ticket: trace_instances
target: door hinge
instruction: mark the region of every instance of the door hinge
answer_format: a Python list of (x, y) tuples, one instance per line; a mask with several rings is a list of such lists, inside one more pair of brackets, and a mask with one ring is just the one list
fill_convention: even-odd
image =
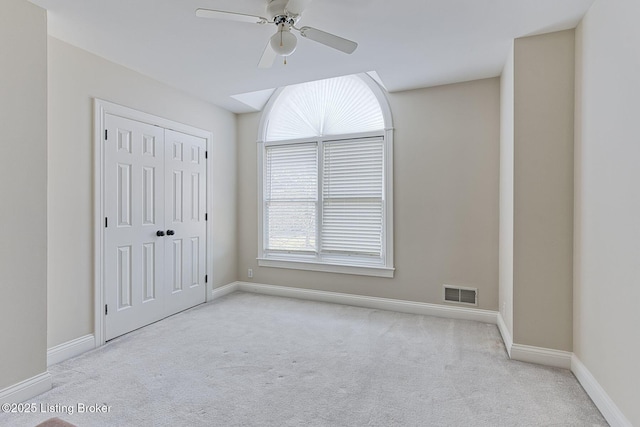
[(205, 151), (205, 159), (208, 159), (208, 151)]
[(108, 305), (105, 304), (105, 315), (109, 314), (108, 313)]
[(105, 129), (105, 140), (108, 140), (108, 131), (109, 130)]
[(205, 283), (209, 282), (208, 281), (208, 275), (205, 275)]
[(105, 228), (108, 228), (108, 219), (109, 218), (105, 217)]
[(208, 213), (205, 213), (205, 221), (208, 221)]

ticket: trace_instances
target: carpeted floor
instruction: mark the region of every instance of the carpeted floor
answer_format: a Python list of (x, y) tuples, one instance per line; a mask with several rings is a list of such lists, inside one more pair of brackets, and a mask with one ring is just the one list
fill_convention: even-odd
[[(244, 293), (235, 293), (113, 340), (105, 346), (50, 368), (55, 388), (28, 402), (51, 410), (43, 414), (0, 414), (0, 426), (32, 426), (55, 416), (79, 426), (547, 426), (607, 426), (604, 420), (571, 372), (508, 360), (497, 326), (467, 321), (446, 319)], [(92, 409), (106, 405), (108, 413), (77, 413), (78, 403)], [(74, 413), (68, 415), (63, 409), (71, 407)]]

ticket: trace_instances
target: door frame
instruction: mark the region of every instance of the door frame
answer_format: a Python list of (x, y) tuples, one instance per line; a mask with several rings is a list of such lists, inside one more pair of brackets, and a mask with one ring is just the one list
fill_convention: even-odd
[[(93, 101), (94, 113), (94, 134), (93, 138), (94, 150), (94, 326), (95, 346), (99, 347), (105, 344), (105, 315), (104, 252), (104, 217), (104, 203), (105, 189), (104, 166), (105, 116), (109, 114), (206, 139), (206, 153), (212, 152), (213, 136), (212, 132), (187, 125), (107, 101), (95, 97)], [(212, 202), (211, 191), (213, 187), (212, 156), (206, 155), (205, 159), (206, 171), (206, 210), (208, 218), (206, 222), (205, 265), (206, 276), (212, 280), (213, 275), (213, 240), (210, 236), (212, 232)], [(208, 280), (205, 285), (206, 293), (205, 301), (210, 302), (213, 288), (212, 281)]]

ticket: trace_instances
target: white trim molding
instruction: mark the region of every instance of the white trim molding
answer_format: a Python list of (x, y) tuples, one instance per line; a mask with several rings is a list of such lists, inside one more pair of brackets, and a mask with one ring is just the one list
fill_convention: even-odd
[(47, 391), (51, 390), (52, 386), (52, 379), (49, 372), (45, 372), (11, 386), (4, 389), (0, 390), (0, 403), (18, 403), (23, 402)]
[(234, 282), (229, 284), (213, 289), (210, 296), (209, 301), (212, 301), (237, 291), (238, 289), (238, 282)]
[(52, 347), (47, 350), (47, 366), (51, 366), (68, 359), (79, 355), (95, 348), (96, 346), (95, 338), (93, 334), (89, 334)]
[(497, 324), (497, 312), (488, 310), (462, 307), (452, 307), (435, 304), (357, 295), (290, 287), (269, 285), (249, 282), (235, 282), (237, 290), (246, 292), (324, 302), (406, 313), (475, 321), (493, 324)]
[(394, 274), (395, 268), (385, 267), (361, 266), (353, 265), (344, 265), (327, 263), (298, 261), (290, 260), (283, 260), (264, 258), (257, 258), (258, 266), (265, 267), (272, 267), (311, 271), (316, 271), (367, 276), (381, 277), (388, 278), (393, 278)]
[(538, 347), (513, 343), (511, 346), (510, 358), (514, 360), (532, 363), (566, 369), (571, 369), (571, 359), (572, 353), (570, 352)]
[(513, 344), (513, 340), (510, 332), (508, 329), (503, 317), (501, 313), (498, 313), (497, 318), (497, 322), (498, 328), (502, 336), (505, 346), (507, 353), (511, 359), (511, 351)]
[(560, 368), (571, 369), (571, 361), (572, 353), (570, 352), (557, 350), (514, 343), (511, 333), (508, 329), (501, 313), (497, 314), (497, 324), (505, 345), (506, 350), (510, 358), (514, 360)]
[(574, 353), (571, 359), (571, 370), (608, 423), (613, 427), (633, 427), (630, 421), (624, 415), (591, 373)]
[(513, 343), (511, 335), (501, 314), (497, 314), (497, 323), (510, 359), (560, 368), (570, 369), (591, 399), (609, 424), (613, 427), (632, 427), (631, 423), (624, 415), (591, 373), (574, 353), (518, 344)]

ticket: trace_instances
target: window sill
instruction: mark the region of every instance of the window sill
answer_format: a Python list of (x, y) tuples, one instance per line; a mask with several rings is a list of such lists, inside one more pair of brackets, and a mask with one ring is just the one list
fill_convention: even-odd
[(320, 263), (314, 262), (285, 260), (266, 258), (257, 258), (258, 266), (290, 269), (312, 271), (326, 272), (344, 274), (390, 278), (394, 277), (395, 268), (367, 266), (360, 266), (337, 264)]

